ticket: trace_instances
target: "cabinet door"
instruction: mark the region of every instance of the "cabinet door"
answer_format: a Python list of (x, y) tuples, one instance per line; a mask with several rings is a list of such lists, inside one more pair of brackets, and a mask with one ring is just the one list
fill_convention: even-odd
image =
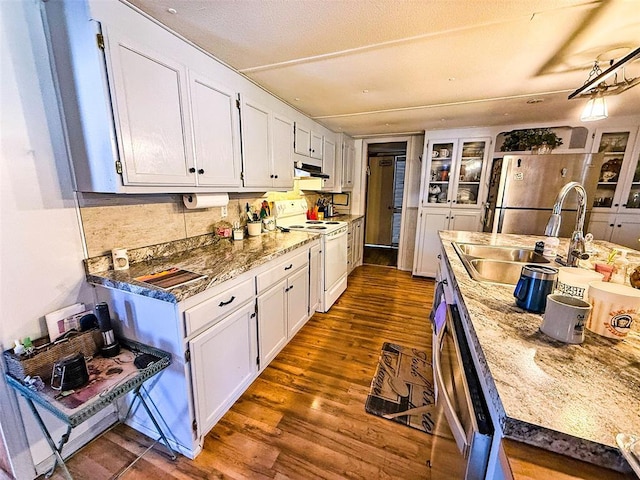
[(310, 249), (309, 278), (309, 315), (312, 315), (318, 309), (320, 301), (321, 275), (322, 275), (321, 267), (321, 248), (319, 244)]
[(640, 211), (640, 143), (636, 149), (637, 151), (634, 156), (634, 161), (627, 173), (627, 178), (623, 187), (623, 196), (625, 200), (620, 209), (621, 212), (631, 213)]
[(156, 185), (195, 185), (195, 175), (188, 170), (193, 167), (189, 114), (186, 108), (188, 98), (186, 72), (183, 65), (131, 40), (114, 28), (110, 28), (105, 32), (107, 63), (110, 73), (116, 129), (123, 168), (123, 180), (125, 184)]
[(472, 139), (470, 140), (461, 140), (461, 146), (459, 150), (455, 167), (455, 171), (454, 182), (455, 182), (454, 193), (452, 200), (452, 206), (460, 208), (467, 208), (480, 205), (483, 201), (485, 194), (483, 186), (483, 171), (485, 173), (490, 142), (490, 139)]
[(620, 214), (616, 216), (614, 226), (612, 227), (611, 242), (636, 250), (638, 250), (640, 243), (640, 216), (631, 214)]
[(242, 122), (243, 168), (244, 185), (248, 187), (272, 187), (271, 143), (270, 120), (270, 110), (249, 98), (243, 97), (242, 102)]
[(336, 170), (335, 166), (336, 156), (336, 146), (335, 142), (324, 136), (323, 143), (323, 154), (322, 169), (323, 173), (329, 175), (329, 179), (323, 179), (323, 190), (333, 190), (340, 185), (335, 185), (335, 174)]
[(294, 141), (294, 125), (293, 121), (279, 114), (273, 114), (272, 121), (273, 141), (272, 139), (273, 151), (273, 187), (292, 189), (294, 182), (294, 172), (293, 147)]
[(471, 232), (481, 231), (481, 221), (482, 211), (459, 211), (451, 210), (449, 218), (449, 229), (459, 231), (473, 231)]
[(353, 144), (353, 140), (350, 139), (343, 142), (343, 155), (342, 160), (343, 164), (342, 185), (343, 190), (350, 190), (353, 188), (354, 170), (355, 152), (355, 148)]
[[(315, 132), (311, 131), (310, 136), (310, 150), (309, 155), (311, 158), (323, 160), (323, 136)], [(335, 158), (335, 151), (334, 156)], [(334, 145), (335, 148), (335, 142)]]
[(190, 91), (194, 144), (194, 158), (198, 185), (228, 187), (241, 187), (241, 158), (239, 136), (239, 113), (236, 104), (236, 93), (230, 89), (220, 86), (203, 76), (192, 73), (190, 77)]
[(260, 356), (260, 369), (264, 369), (277, 354), (287, 342), (287, 321), (286, 317), (287, 313), (286, 293), (287, 283), (285, 278), (270, 289), (264, 293), (258, 296), (258, 333)]
[(419, 221), (415, 245), (413, 272), (414, 275), (435, 277), (437, 270), (438, 260), (437, 256), (440, 252), (440, 240), (438, 234), (438, 230), (447, 230), (449, 225), (449, 210), (433, 209), (422, 209), (419, 215)]
[(455, 149), (457, 146), (457, 141), (453, 140), (442, 140), (444, 141), (430, 142), (427, 147), (427, 162), (426, 167), (423, 172), (423, 177), (422, 182), (423, 190), (421, 198), (421, 205), (425, 207), (432, 207), (449, 208), (452, 200), (450, 193), (450, 189), (453, 182), (453, 174), (452, 170), (456, 167), (453, 161), (455, 157)]
[(630, 130), (621, 129), (616, 131), (597, 131), (596, 137), (594, 141), (594, 152), (603, 153), (605, 158), (601, 169), (596, 191), (594, 197), (593, 207), (598, 209), (603, 212), (608, 211), (613, 212), (617, 211), (617, 207), (624, 202), (623, 194), (621, 185), (623, 176), (625, 172), (624, 166), (629, 160), (625, 163), (626, 157), (630, 157), (631, 144), (633, 140)]
[(611, 241), (611, 237), (615, 223), (615, 214), (593, 213), (590, 218), (587, 230), (587, 232), (592, 233), (595, 240), (602, 240)]
[(363, 259), (364, 247), (364, 237), (363, 239), (364, 232), (363, 219), (360, 219), (355, 222), (353, 242), (353, 264), (354, 268), (362, 263)]
[(289, 277), (287, 289), (287, 312), (288, 338), (292, 338), (295, 333), (302, 327), (309, 317), (309, 267), (304, 267)]
[(311, 130), (302, 125), (296, 122), (295, 127), (295, 153), (306, 156), (310, 156), (311, 150)]
[(240, 309), (193, 339), (189, 344), (192, 366), (192, 376), (198, 427), (198, 435), (205, 435), (215, 424), (241, 394), (254, 378), (257, 373), (257, 356), (255, 306), (251, 304)]

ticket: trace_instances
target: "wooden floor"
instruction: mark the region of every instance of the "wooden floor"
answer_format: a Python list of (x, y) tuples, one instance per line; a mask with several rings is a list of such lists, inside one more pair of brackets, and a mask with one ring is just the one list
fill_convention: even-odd
[[(427, 463), (430, 454), (431, 437), (425, 433), (367, 414), (364, 405), (382, 344), (386, 341), (430, 351), (430, 328), (427, 316), (433, 294), (433, 281), (411, 277), (410, 273), (383, 267), (365, 265), (356, 269), (350, 276), (348, 289), (328, 313), (314, 315), (206, 437), (204, 451), (193, 461), (181, 456), (174, 462), (167, 459), (158, 445), (149, 451), (130, 469), (120, 477), (126, 479), (357, 479), (430, 479)], [(149, 439), (125, 426), (118, 426), (76, 453), (67, 463), (75, 479), (111, 479), (148, 447)], [(63, 479), (58, 468), (53, 478)]]
[(378, 247), (365, 245), (363, 255), (363, 263), (369, 265), (375, 265), (395, 267), (397, 266), (398, 248)]

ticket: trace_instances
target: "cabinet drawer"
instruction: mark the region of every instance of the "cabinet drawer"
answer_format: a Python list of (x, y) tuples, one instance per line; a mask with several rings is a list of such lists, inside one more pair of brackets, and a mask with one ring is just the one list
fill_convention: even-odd
[(308, 263), (308, 250), (305, 249), (304, 251), (284, 261), (274, 263), (274, 266), (267, 271), (256, 276), (258, 294), (259, 293), (267, 289), (274, 284)]
[(208, 300), (196, 306), (185, 311), (186, 334), (189, 335), (204, 326), (217, 320), (241, 306), (248, 300), (254, 296), (253, 278), (249, 278)]

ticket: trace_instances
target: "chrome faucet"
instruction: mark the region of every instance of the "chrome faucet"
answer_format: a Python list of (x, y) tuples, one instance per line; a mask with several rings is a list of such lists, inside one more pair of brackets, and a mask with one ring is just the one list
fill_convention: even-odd
[(584, 236), (583, 231), (586, 211), (587, 199), (587, 195), (583, 186), (577, 182), (570, 182), (563, 186), (557, 196), (552, 213), (545, 229), (545, 235), (554, 237), (558, 236), (561, 223), (561, 216), (562, 206), (567, 195), (574, 188), (578, 196), (578, 204), (575, 227), (570, 239), (565, 265), (575, 267), (580, 259), (584, 258), (585, 252)]

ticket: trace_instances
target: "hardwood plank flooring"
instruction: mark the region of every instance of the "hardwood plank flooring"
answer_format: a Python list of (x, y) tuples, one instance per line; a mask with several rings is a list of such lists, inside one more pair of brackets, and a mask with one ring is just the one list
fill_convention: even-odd
[[(349, 279), (348, 289), (327, 314), (316, 313), (254, 382), (207, 436), (202, 454), (193, 461), (181, 456), (174, 462), (165, 457), (162, 447), (156, 445), (120, 477), (126, 479), (291, 479), (430, 479), (430, 473), (426, 463), (430, 456), (431, 437), (424, 433), (365, 413), (364, 405), (383, 342), (392, 342), (430, 352), (430, 330), (428, 315), (433, 295), (434, 281), (412, 277), (410, 273), (384, 267), (365, 265), (354, 270)], [(127, 426), (119, 425), (74, 454), (67, 464), (74, 478), (96, 480), (114, 478), (126, 464), (145, 451), (151, 441)], [(53, 478), (63, 479), (58, 468)]]
[(398, 247), (391, 248), (385, 247), (380, 247), (365, 245), (363, 253), (363, 263), (365, 264), (386, 266), (397, 267)]

